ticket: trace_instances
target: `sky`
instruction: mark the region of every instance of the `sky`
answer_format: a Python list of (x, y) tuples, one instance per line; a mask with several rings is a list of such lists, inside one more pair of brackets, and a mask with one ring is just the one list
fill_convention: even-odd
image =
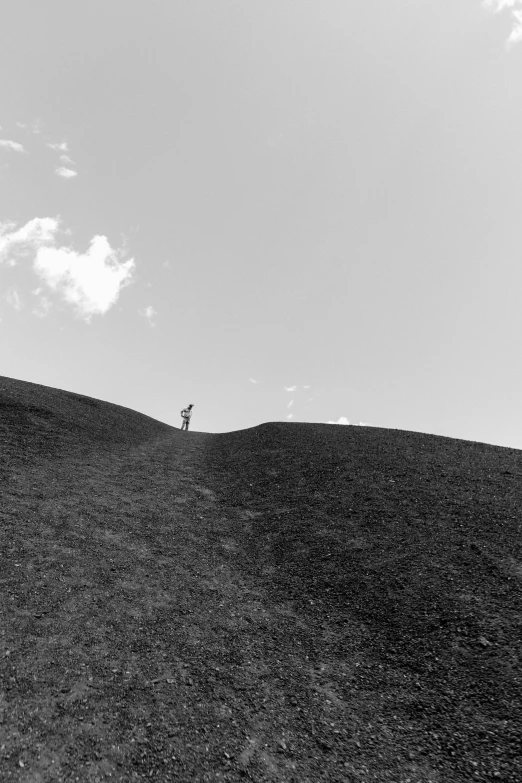
[(344, 0), (94, 0), (88, 2), (18, 0), (3, 8), (0, 48), (0, 374), (117, 403), (178, 427), (181, 408), (193, 403), (192, 430), (225, 433), (270, 421), (335, 423), (417, 431), (522, 449), (522, 244), (520, 238), (522, 184), (522, 0), (377, 0), (357, 3)]

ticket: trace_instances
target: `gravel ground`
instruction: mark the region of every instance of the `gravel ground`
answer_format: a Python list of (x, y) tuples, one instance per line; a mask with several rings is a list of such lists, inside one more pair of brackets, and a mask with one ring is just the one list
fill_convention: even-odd
[(0, 508), (0, 780), (5, 781), (237, 781), (446, 783), (450, 781), (518, 781), (522, 779), (521, 714), (522, 452), (415, 433), (359, 427), (274, 423), (223, 435), (179, 431), (119, 406), (7, 378), (0, 378), (1, 503)]

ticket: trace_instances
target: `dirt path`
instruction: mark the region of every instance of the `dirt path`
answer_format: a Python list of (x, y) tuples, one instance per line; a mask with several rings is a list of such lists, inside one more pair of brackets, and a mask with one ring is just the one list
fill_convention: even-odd
[[(3, 688), (0, 705), (4, 718), (0, 733), (2, 779), (31, 783), (68, 780), (240, 780), (246, 775), (255, 780), (321, 780), (321, 753), (310, 779), (295, 758), (311, 754), (291, 726), (300, 722), (298, 695), (288, 693), (288, 666), (300, 665), (301, 642), (296, 638), (297, 662), (289, 663), (287, 650), (278, 672), (278, 644), (299, 621), (288, 608), (269, 612), (255, 586), (246, 582), (235, 567), (237, 522), (248, 525), (249, 511), (242, 508), (231, 521), (205, 480), (205, 449), (209, 436), (191, 432), (188, 437), (165, 437), (130, 450), (122, 449), (81, 458), (66, 455), (52, 463), (14, 469), (10, 477), (10, 490), (2, 523), (8, 568), (2, 575), (5, 621), (1, 641)], [(328, 780), (344, 780), (341, 761), (337, 777), (331, 764)]]

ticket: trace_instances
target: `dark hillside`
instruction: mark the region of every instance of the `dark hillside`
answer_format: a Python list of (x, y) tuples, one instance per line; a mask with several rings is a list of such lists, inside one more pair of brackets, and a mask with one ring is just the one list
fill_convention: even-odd
[[(332, 609), (358, 606), (367, 620), (375, 610), (377, 623), (413, 631), (417, 626), (424, 637), (433, 621), (424, 619), (427, 606), (436, 606), (441, 594), (458, 604), (457, 591), (501, 601), (502, 608), (520, 609), (520, 582), (522, 575), (522, 547), (520, 507), (522, 496), (522, 452), (483, 444), (408, 432), (370, 428), (301, 424), (268, 424), (245, 431), (215, 436), (210, 447), (216, 479), (216, 490), (224, 503), (242, 506), (261, 512), (245, 538), (255, 573), (260, 560), (255, 551), (269, 545), (274, 564), (282, 567), (289, 581), (295, 578), (294, 592), (304, 597), (310, 590), (319, 601), (327, 598)], [(422, 579), (422, 590), (413, 606), (407, 588)], [(367, 589), (383, 594), (369, 606)]]
[[(349, 704), (355, 683), (343, 681), (343, 663), (361, 653), (369, 664), (371, 689), (381, 697), (382, 721), (398, 728), (401, 720), (415, 720), (427, 752), (446, 759), (451, 780), (457, 780), (457, 772), (481, 780), (481, 765), (488, 757), (491, 779), (512, 779), (506, 774), (494, 775), (495, 754), (508, 754), (522, 772), (520, 745), (522, 705), (521, 655), (522, 649), (522, 452), (513, 450), (417, 433), (370, 428), (276, 423), (215, 437), (209, 448), (215, 492), (224, 506), (248, 509), (246, 521), (238, 522), (236, 563), (265, 590), (267, 604), (287, 604), (310, 631), (302, 642), (313, 661), (329, 660), (338, 691)], [(407, 690), (398, 694), (398, 680)], [(495, 751), (494, 736), (503, 749)]]
[(59, 455), (61, 449), (79, 451), (95, 448), (106, 448), (112, 445), (134, 445), (172, 431), (170, 427), (144, 415), (123, 407), (74, 393), (0, 376), (0, 424), (4, 445), (4, 456), (10, 444), (25, 444), (26, 448), (20, 455), (27, 459)]
[(119, 406), (36, 385), (0, 377), (0, 780), (32, 783), (82, 781), (240, 781), (306, 783), (458, 783), (462, 781), (521, 780), (522, 497), (522, 452), (414, 433), (332, 425), (271, 424), (222, 435), (181, 431)]

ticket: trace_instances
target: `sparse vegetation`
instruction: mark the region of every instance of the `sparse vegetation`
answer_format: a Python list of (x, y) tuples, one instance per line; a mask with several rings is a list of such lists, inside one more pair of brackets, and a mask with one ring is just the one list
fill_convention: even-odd
[(269, 424), (229, 434), (184, 433), (117, 405), (0, 377), (2, 631), (0, 638), (0, 778), (4, 781), (290, 781), (294, 783), (516, 781), (522, 778), (521, 582), (522, 451), (408, 432), (309, 424)]

